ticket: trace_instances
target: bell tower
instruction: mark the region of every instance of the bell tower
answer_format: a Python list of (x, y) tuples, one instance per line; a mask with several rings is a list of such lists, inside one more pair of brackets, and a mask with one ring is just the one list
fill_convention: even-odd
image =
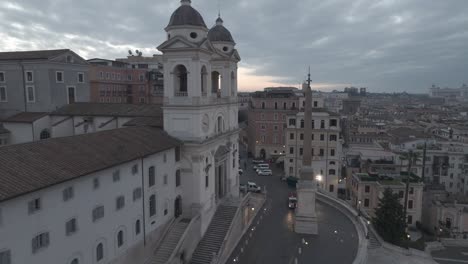
[(218, 203), (228, 196), (238, 196), (238, 128), (237, 79), (237, 64), (240, 60), (231, 35), (224, 25), (220, 17), (209, 31), (199, 12), (192, 7), (192, 0), (182, 0), (180, 6), (174, 11), (166, 28), (167, 38), (158, 48), (163, 54), (164, 78), (164, 101), (163, 105), (164, 131), (184, 142), (182, 150), (181, 173), (183, 193), (183, 207), (203, 212), (202, 231), (206, 227)]

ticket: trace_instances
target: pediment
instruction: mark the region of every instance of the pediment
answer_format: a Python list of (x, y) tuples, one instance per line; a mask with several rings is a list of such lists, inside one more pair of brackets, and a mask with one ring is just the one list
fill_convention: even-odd
[[(87, 61), (80, 56), (74, 52), (70, 50), (70, 51), (65, 52), (58, 55), (54, 57), (49, 58), (50, 61), (64, 63), (83, 64), (87, 64)], [(68, 59), (71, 57), (71, 60)]]
[(156, 48), (159, 50), (164, 51), (162, 50), (173, 49), (194, 48), (197, 48), (197, 45), (188, 41), (184, 38), (179, 36), (176, 36), (166, 41)]

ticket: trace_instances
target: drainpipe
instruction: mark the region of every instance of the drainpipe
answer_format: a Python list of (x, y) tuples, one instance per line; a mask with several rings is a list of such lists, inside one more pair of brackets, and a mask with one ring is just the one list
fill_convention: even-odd
[(21, 68), (22, 77), (23, 91), (24, 108), (24, 111), (27, 112), (27, 98), (26, 87), (25, 76), (24, 65), (22, 64), (22, 60), (20, 60), (19, 64)]
[(142, 205), (143, 217), (142, 222), (143, 226), (144, 248), (146, 245), (146, 226), (145, 207), (145, 200), (144, 189), (145, 191), (144, 184), (144, 167), (143, 156), (141, 159), (141, 173), (142, 191)]

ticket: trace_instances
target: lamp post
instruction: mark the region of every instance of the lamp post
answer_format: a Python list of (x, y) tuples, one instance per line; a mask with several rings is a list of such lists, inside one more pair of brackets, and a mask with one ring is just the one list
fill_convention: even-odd
[(358, 203), (358, 216), (361, 216), (361, 210), (360, 212), (361, 204), (361, 200), (359, 200)]
[(318, 183), (318, 185), (321, 189), (322, 187), (323, 176), (319, 174), (320, 175), (316, 175), (316, 179)]

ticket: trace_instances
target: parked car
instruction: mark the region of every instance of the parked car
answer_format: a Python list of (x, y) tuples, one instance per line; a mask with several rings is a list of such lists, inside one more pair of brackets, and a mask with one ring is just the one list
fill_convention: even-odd
[(262, 164), (258, 164), (253, 166), (254, 170), (263, 169), (269, 169), (269, 164), (265, 163), (260, 163)]
[(288, 208), (291, 209), (295, 209), (297, 206), (297, 195), (294, 193), (290, 193), (290, 194), (288, 198)]
[(239, 175), (242, 175), (243, 174), (243, 170), (241, 169), (238, 170)]
[(253, 158), (252, 163), (257, 164), (264, 163), (264, 160), (260, 159), (254, 159)]
[(281, 181), (286, 181), (287, 179), (288, 178), (284, 175), (280, 176), (280, 178)]
[(270, 169), (266, 169), (264, 170), (260, 170), (258, 173), (259, 176), (272, 176), (272, 171)]
[(261, 192), (261, 187), (257, 186), (255, 182), (247, 182), (247, 184), (240, 184), (239, 189), (240, 187), (240, 191), (247, 192), (254, 192), (258, 193)]

